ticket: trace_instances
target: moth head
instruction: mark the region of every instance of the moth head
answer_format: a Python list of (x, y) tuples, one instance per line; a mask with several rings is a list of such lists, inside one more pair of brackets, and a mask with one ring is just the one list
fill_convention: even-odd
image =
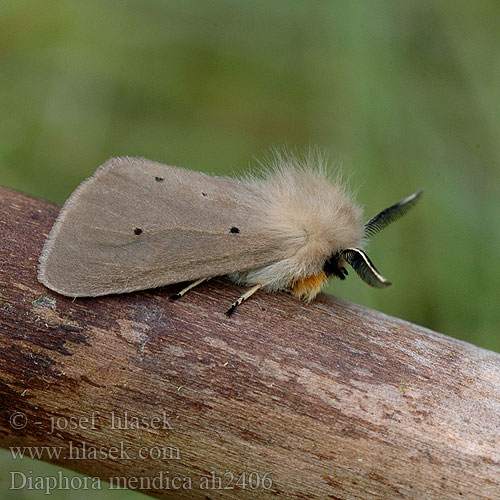
[[(327, 276), (335, 276), (343, 280), (348, 274), (345, 266), (349, 264), (363, 281), (372, 287), (381, 288), (388, 286), (392, 283), (381, 275), (364, 251), (359, 248), (345, 248), (337, 251), (330, 256), (328, 260), (324, 263), (323, 270)], [(388, 225), (401, 217), (411, 208), (415, 205), (424, 191), (420, 190), (397, 203), (385, 209), (369, 220), (364, 227), (364, 240), (368, 240), (383, 229)]]

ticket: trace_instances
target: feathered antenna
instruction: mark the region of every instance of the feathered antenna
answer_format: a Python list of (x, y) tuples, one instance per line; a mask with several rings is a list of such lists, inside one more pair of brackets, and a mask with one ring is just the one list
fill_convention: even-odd
[(343, 259), (352, 266), (355, 271), (361, 278), (364, 282), (373, 287), (380, 288), (392, 285), (389, 281), (381, 275), (369, 258), (362, 250), (355, 248), (347, 249), (342, 252)]
[[(349, 248), (341, 251), (340, 258), (352, 266), (355, 271), (364, 282), (373, 287), (380, 288), (391, 285), (391, 282), (382, 276), (368, 257), (363, 251), (357, 248)], [(397, 220), (402, 216), (417, 203), (423, 193), (423, 189), (421, 189), (406, 198), (382, 211), (369, 220), (365, 225), (365, 238), (371, 238), (391, 223)]]
[(391, 223), (397, 220), (401, 217), (417, 203), (423, 193), (423, 189), (421, 189), (406, 198), (382, 211), (369, 220), (365, 225), (365, 237), (371, 238)]

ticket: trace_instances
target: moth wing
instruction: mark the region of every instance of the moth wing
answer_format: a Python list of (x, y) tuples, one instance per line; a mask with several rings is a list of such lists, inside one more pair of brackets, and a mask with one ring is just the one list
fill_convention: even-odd
[(221, 275), (262, 266), (277, 260), (275, 244), (259, 235), (259, 224), (252, 210), (250, 200), (255, 195), (247, 184), (233, 179), (219, 178), (138, 158), (121, 157), (110, 159), (77, 188), (65, 204), (49, 235), (40, 258), (39, 280), (49, 288), (67, 296), (96, 296), (152, 288), (178, 282)]

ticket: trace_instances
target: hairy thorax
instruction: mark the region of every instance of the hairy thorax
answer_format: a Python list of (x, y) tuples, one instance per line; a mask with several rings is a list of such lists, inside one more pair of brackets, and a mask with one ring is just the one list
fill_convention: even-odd
[(277, 261), (257, 269), (231, 276), (234, 280), (250, 285), (259, 283), (269, 291), (282, 289), (291, 291), (294, 295), (310, 300), (317, 294), (328, 278), (322, 271), (324, 263), (332, 255), (345, 248), (360, 246), (363, 238), (362, 210), (352, 200), (341, 185), (330, 180), (325, 172), (319, 169), (282, 169), (277, 170), (260, 185), (257, 181), (254, 186), (259, 195), (254, 210), (261, 220), (262, 234), (276, 242), (279, 248)]

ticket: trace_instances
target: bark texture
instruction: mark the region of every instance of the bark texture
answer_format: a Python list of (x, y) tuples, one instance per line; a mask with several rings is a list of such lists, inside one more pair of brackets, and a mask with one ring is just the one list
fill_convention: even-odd
[(490, 499), (500, 498), (500, 356), (429, 330), (325, 294), (308, 306), (287, 295), (258, 293), (228, 318), (223, 313), (242, 290), (223, 278), (204, 283), (174, 303), (167, 298), (183, 285), (124, 295), (72, 300), (51, 292), (36, 281), (38, 255), (60, 207), (0, 187), (0, 446), (44, 446), (60, 448), (61, 456), (47, 460), (105, 480), (121, 477), (121, 483), (157, 497), (179, 499), (440, 499)]

